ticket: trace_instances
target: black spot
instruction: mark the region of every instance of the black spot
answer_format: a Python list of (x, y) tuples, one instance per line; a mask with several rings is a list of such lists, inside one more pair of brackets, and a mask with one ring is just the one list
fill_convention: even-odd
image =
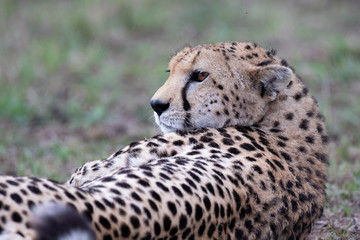
[(16, 182), (11, 180), (6, 180), (7, 183), (13, 186), (19, 186), (19, 183)]
[(233, 140), (229, 138), (223, 138), (222, 143), (223, 141), (223, 144), (230, 146), (234, 144), (235, 144)]
[(156, 185), (161, 189), (166, 192), (169, 192), (169, 190), (165, 185), (160, 182), (156, 182)]
[[(110, 236), (112, 235), (107, 234), (103, 237), (103, 240), (112, 240), (114, 239)], [(116, 234), (114, 232), (114, 236), (116, 236), (117, 233), (118, 234), (117, 230), (115, 230), (116, 232)]]
[(303, 96), (301, 92), (297, 92), (299, 93), (297, 93), (292, 97), (297, 101), (299, 101)]
[(198, 230), (198, 236), (201, 237), (202, 236), (204, 232), (206, 227), (205, 222), (204, 220)]
[(315, 139), (314, 140), (314, 136), (310, 135), (305, 137), (305, 141), (311, 144), (313, 144)]
[(278, 138), (284, 141), (287, 141), (290, 140), (286, 137), (279, 135)]
[(203, 214), (203, 209), (197, 204), (196, 203), (195, 212), (195, 217), (196, 221), (198, 221), (202, 218)]
[(266, 146), (270, 145), (269, 144), (269, 142), (267, 141), (268, 140), (263, 137), (258, 138), (260, 139), (260, 143), (261, 143)]
[(22, 217), (18, 214), (20, 213), (14, 212), (11, 217), (13, 218), (11, 219), (15, 222), (21, 223), (22, 221)]
[(211, 224), (208, 230), (207, 235), (209, 238), (210, 240), (216, 228), (214, 224)]
[(276, 55), (276, 50), (274, 49), (269, 50), (271, 51), (266, 51), (266, 55), (269, 57)]
[(278, 161), (279, 160), (273, 159), (274, 163), (281, 169), (284, 170), (284, 166)]
[(244, 143), (239, 146), (248, 151), (255, 151), (256, 149), (254, 146), (248, 143)]
[(130, 206), (137, 214), (141, 214), (141, 211), (139, 207), (133, 204), (130, 204)]
[(298, 210), (298, 205), (296, 201), (295, 200), (291, 200), (292, 207), (292, 211), (295, 212)]
[(173, 145), (178, 146), (180, 146), (184, 144), (185, 143), (181, 140), (177, 140), (173, 142)]
[(141, 197), (136, 193), (134, 191), (131, 195), (133, 199), (137, 200), (138, 201), (142, 201)]
[(187, 201), (185, 203), (186, 211), (188, 215), (191, 215), (192, 211), (192, 207), (190, 203)]
[(147, 209), (149, 208), (144, 207), (143, 209), (147, 217), (147, 218), (151, 219), (152, 217), (152, 216), (149, 210)]
[(281, 65), (283, 66), (287, 66), (285, 67), (289, 66), (286, 60), (284, 59), (281, 60)]
[(298, 151), (301, 152), (306, 153), (307, 151), (305, 147), (301, 146), (299, 148), (298, 146)]
[(175, 216), (177, 212), (177, 209), (175, 203), (168, 201), (167, 205), (169, 210), (170, 210), (173, 215)]
[(209, 211), (211, 207), (211, 203), (208, 197), (206, 195), (203, 199), (204, 205), (205, 203), (206, 210), (208, 210)]
[(137, 182), (144, 187), (148, 187), (151, 185), (146, 181), (141, 179)]
[(109, 201), (110, 200), (108, 200), (104, 198), (103, 197), (103, 202), (104, 202), (106, 206), (112, 209), (115, 207), (114, 203)]
[(302, 193), (299, 193), (299, 200), (302, 202), (309, 200), (308, 199), (306, 195)]
[(254, 140), (252, 140), (251, 143), (258, 149), (262, 151), (266, 150)]
[(253, 168), (253, 170), (260, 174), (262, 174), (263, 173), (261, 168), (257, 165), (254, 165)]
[(97, 200), (94, 201), (94, 202), (97, 208), (99, 208), (99, 209), (104, 211), (105, 210), (105, 206), (100, 202)]
[(110, 223), (105, 217), (101, 216), (99, 217), (99, 221), (104, 228), (106, 229), (110, 229), (111, 227)]
[(214, 189), (211, 183), (207, 183), (206, 186), (207, 190), (213, 195), (215, 195)]
[(281, 154), (286, 161), (291, 162), (292, 160), (292, 159), (289, 154), (285, 152), (281, 152)]
[(306, 115), (309, 117), (313, 117), (314, 116), (314, 112), (312, 111), (308, 111)]
[(272, 128), (273, 129), (270, 129), (271, 132), (276, 133), (281, 132), (281, 130)]
[(188, 152), (187, 155), (193, 156), (194, 155), (198, 155), (202, 152), (198, 151), (190, 151), (192, 152)]
[(219, 149), (220, 147), (217, 143), (213, 142), (210, 142), (208, 145), (213, 148), (215, 148)]
[(35, 187), (37, 186), (30, 186), (32, 185), (28, 186), (28, 189), (33, 193), (38, 195), (42, 194), (42, 193), (39, 188)]
[(160, 225), (156, 220), (154, 223), (154, 231), (156, 236), (160, 235), (161, 231), (161, 226)]
[(251, 220), (246, 220), (245, 222), (245, 226), (248, 230), (250, 234), (251, 233), (253, 229), (253, 226)]
[(310, 121), (306, 119), (302, 119), (300, 125), (298, 126), (302, 129), (307, 130), (308, 128), (309, 122)]
[(254, 162), (258, 161), (254, 158), (249, 156), (248, 156), (245, 158), (249, 161)]
[(230, 153), (236, 155), (240, 153), (240, 151), (236, 148), (232, 148), (234, 147), (228, 149), (229, 154)]
[[(221, 198), (224, 198), (224, 194), (222, 189), (217, 183), (216, 185), (217, 189)], [(222, 182), (219, 184), (223, 185)]]
[(274, 184), (275, 182), (275, 178), (272, 172), (270, 171), (267, 172), (270, 179)]
[(189, 143), (192, 144), (196, 144), (198, 142), (195, 138), (191, 137), (189, 139)]
[(149, 144), (148, 142), (146, 146), (149, 147), (157, 147), (160, 145), (158, 144), (153, 142), (149, 142)]
[(166, 214), (163, 219), (163, 223), (164, 229), (165, 231), (169, 231), (171, 224), (172, 221), (171, 220)]
[(292, 120), (294, 116), (294, 114), (292, 113), (287, 113), (286, 115), (285, 113), (285, 118), (288, 120)]
[[(16, 193), (14, 193), (10, 195), (11, 199), (15, 201), (15, 202), (19, 204), (23, 202), (22, 198), (21, 197), (21, 196)], [(1, 203), (0, 205), (0, 210), (1, 208)]]
[(139, 228), (140, 224), (138, 217), (134, 216), (133, 215), (130, 219), (130, 221), (132, 225), (135, 229), (138, 228)]
[(326, 154), (324, 154), (316, 152), (315, 155), (316, 158), (323, 163), (329, 164), (329, 162)]
[(235, 232), (235, 239), (238, 240), (244, 240), (247, 239), (245, 240), (249, 239), (245, 236), (244, 235), (243, 231), (240, 229), (236, 229)]
[(221, 203), (220, 206), (220, 215), (223, 219), (225, 216), (225, 210), (223, 205)]
[(161, 198), (159, 194), (154, 191), (152, 191), (150, 192), (152, 197), (156, 200), (160, 202), (161, 202)]
[(183, 194), (182, 193), (177, 187), (173, 186), (172, 188), (175, 194), (179, 197), (183, 197)]
[(277, 170), (273, 163), (268, 159), (266, 159), (266, 164), (267, 162), (269, 166), (270, 165), (273, 170), (276, 171), (277, 171)]
[(132, 187), (128, 184), (124, 182), (119, 182), (115, 184), (117, 185), (116, 186), (128, 189), (129, 188), (130, 188)]
[(130, 228), (124, 223), (123, 223), (120, 228), (120, 229), (122, 236), (122, 237), (126, 238), (130, 236)]
[(205, 136), (202, 136), (200, 139), (201, 143), (202, 142), (208, 143), (213, 141), (213, 138)]
[(322, 142), (322, 143), (327, 144), (329, 140), (327, 135), (323, 135), (321, 136)]
[(261, 62), (256, 65), (258, 66), (266, 66), (272, 63), (272, 61), (271, 60), (268, 60)]
[(226, 179), (224, 175), (223, 176), (223, 172), (222, 174), (221, 172), (214, 169), (213, 168), (213, 172), (222, 179), (225, 180)]
[(185, 215), (181, 215), (180, 217), (180, 221), (178, 222), (180, 222), (179, 226), (180, 230), (184, 229), (186, 227), (187, 223), (187, 217)]
[(308, 94), (308, 90), (305, 86), (302, 90), (302, 92), (305, 96), (306, 95)]
[(153, 201), (150, 199), (148, 199), (148, 203), (149, 203), (151, 208), (155, 211), (157, 212), (158, 210), (158, 208), (154, 201)]

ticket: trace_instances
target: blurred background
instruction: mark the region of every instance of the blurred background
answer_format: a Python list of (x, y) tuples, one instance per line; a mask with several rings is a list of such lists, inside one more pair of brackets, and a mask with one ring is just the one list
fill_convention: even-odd
[(324, 216), (315, 227), (314, 234), (308, 239), (356, 239), (360, 234), (360, 52), (360, 0), (344, 0), (240, 1), (231, 0), (217, 1), (203, 0), (199, 1), (123, 0), (34, 1), (30, 0), (1, 0), (0, 5), (0, 174), (27, 175), (51, 178), (60, 181), (65, 181), (75, 168), (87, 161), (103, 158), (132, 141), (149, 137), (158, 132), (153, 122), (152, 112), (148, 102), (154, 92), (167, 78), (167, 62), (172, 54), (187, 44), (193, 45), (226, 41), (252, 41), (265, 48), (274, 48), (278, 50), (278, 55), (288, 60), (308, 86), (312, 94), (318, 99), (322, 111), (326, 117), (330, 140), (330, 166), (328, 190), (329, 197)]

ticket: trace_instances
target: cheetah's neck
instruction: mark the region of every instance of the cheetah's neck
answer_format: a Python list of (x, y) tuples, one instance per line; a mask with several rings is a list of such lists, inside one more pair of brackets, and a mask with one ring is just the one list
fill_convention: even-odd
[(259, 124), (262, 130), (277, 139), (275, 139), (279, 147), (286, 149), (286, 151), (300, 158), (310, 155), (317, 155), (322, 154), (322, 161), (326, 162), (325, 156), (327, 151), (326, 147), (328, 139), (324, 123), (323, 117), (320, 113), (315, 99), (308, 93), (308, 90), (297, 77), (290, 83), (285, 91), (279, 95), (277, 100), (276, 100), (270, 105), (266, 116)]

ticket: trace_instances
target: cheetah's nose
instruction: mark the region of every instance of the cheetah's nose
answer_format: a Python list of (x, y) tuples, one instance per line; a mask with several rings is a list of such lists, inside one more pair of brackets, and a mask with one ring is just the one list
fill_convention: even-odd
[(159, 118), (161, 114), (169, 108), (170, 104), (171, 103), (166, 103), (158, 99), (155, 99), (150, 101), (150, 104), (153, 109), (159, 116)]

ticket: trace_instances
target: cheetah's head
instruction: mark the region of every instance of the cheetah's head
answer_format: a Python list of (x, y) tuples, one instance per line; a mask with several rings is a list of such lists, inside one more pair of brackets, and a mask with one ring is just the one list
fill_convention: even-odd
[(285, 66), (281, 66), (279, 58), (259, 47), (246, 43), (219, 43), (221, 44), (202, 45), (195, 47), (186, 47), (174, 56), (169, 63), (170, 76), (161, 88), (155, 93), (150, 102), (154, 112), (156, 122), (163, 132), (167, 132), (207, 127), (213, 127), (217, 128), (235, 125), (249, 126), (261, 120), (265, 115), (271, 102), (275, 101), (280, 92), (285, 88), (293, 76), (291, 69)]

